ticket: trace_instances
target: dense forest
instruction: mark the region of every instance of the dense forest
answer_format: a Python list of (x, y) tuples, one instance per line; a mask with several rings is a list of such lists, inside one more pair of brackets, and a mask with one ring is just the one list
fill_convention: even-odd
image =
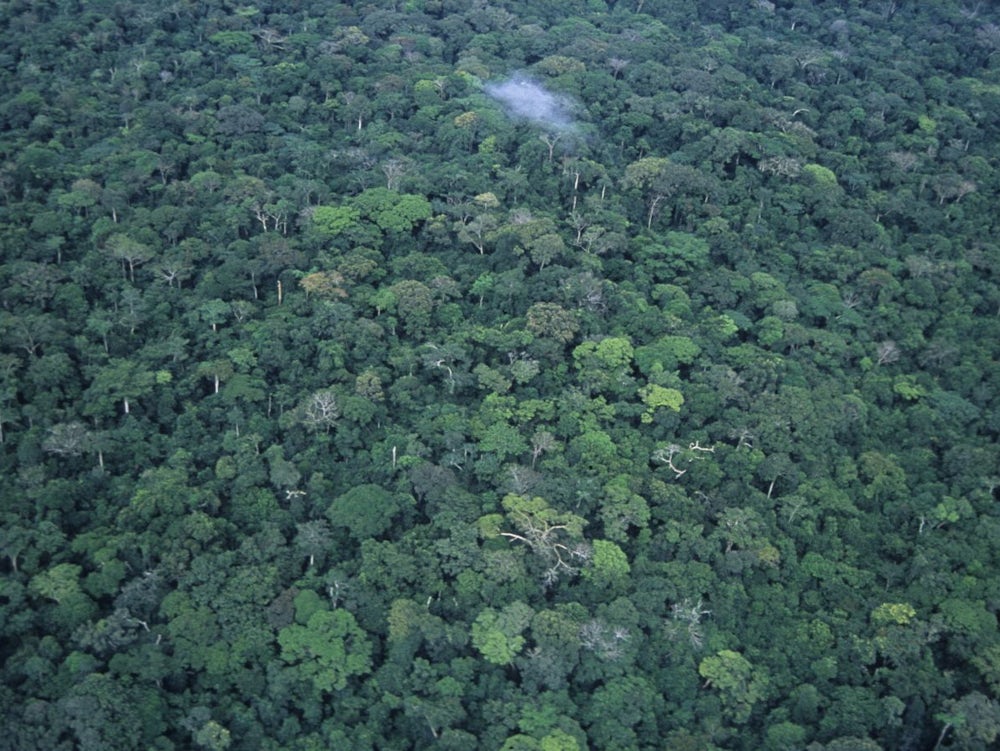
[(419, 749), (855, 751), (992, 748), (1000, 732), (1000, 227), (1000, 8), (973, 0), (366, 0), (174, 0), (8, 0), (0, 8), (0, 439), (0, 748), (14, 751)]

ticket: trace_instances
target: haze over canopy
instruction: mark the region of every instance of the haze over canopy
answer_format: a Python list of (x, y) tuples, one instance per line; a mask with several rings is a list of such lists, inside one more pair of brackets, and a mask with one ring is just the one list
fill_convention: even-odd
[(523, 76), (514, 76), (503, 81), (486, 85), (485, 90), (490, 97), (502, 104), (510, 116), (527, 120), (535, 124), (558, 130), (567, 130), (573, 127), (572, 102), (566, 97), (552, 93), (539, 83)]

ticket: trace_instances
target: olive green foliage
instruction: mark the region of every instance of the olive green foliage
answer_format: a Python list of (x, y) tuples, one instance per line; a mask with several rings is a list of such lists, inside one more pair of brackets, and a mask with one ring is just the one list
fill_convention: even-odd
[[(403, 2), (12, 2), (0, 3), (0, 576), (0, 750), (631, 749), (987, 749), (1000, 738), (1000, 269), (996, 201), (1000, 186), (1000, 7), (972, 1), (407, 0)], [(531, 106), (531, 114), (496, 96), (501, 83)]]
[(293, 623), (280, 631), (277, 638), (281, 659), (292, 666), (292, 670), (302, 678), (309, 681), (320, 691), (343, 690), (347, 685), (348, 679), (353, 676), (366, 674), (371, 668), (371, 644), (351, 613), (341, 609), (331, 611), (320, 609), (312, 613), (304, 623)]
[(498, 665), (510, 664), (526, 643), (522, 633), (529, 623), (534, 611), (522, 602), (512, 602), (500, 611), (488, 608), (478, 615), (472, 625), (471, 634), (472, 643), (488, 662)]

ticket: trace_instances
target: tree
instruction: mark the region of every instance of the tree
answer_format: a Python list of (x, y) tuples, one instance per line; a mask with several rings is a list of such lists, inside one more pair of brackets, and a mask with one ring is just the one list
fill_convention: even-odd
[(322, 431), (329, 434), (332, 428), (337, 425), (340, 415), (340, 409), (337, 395), (334, 389), (329, 388), (315, 391), (299, 405), (299, 419), (308, 429), (314, 432)]
[(432, 642), (451, 638), (451, 634), (444, 620), (430, 612), (426, 606), (405, 598), (398, 598), (391, 603), (388, 614), (388, 643), (392, 649), (405, 650), (407, 654), (413, 654), (424, 640)]
[(469, 289), (470, 293), (478, 298), (478, 304), (481, 308), (486, 297), (496, 286), (496, 278), (491, 272), (485, 272), (478, 276)]
[(951, 699), (946, 702), (945, 711), (934, 716), (944, 724), (934, 747), (935, 751), (942, 745), (951, 730), (962, 748), (985, 748), (994, 743), (1000, 732), (1000, 704), (978, 692), (972, 692), (958, 699)]
[(666, 335), (650, 344), (637, 347), (634, 354), (636, 365), (643, 374), (649, 377), (659, 373), (670, 373), (676, 370), (681, 365), (691, 365), (701, 353), (701, 349), (689, 336)]
[(151, 703), (155, 706), (158, 702), (150, 702), (147, 694), (135, 688), (129, 689), (112, 675), (105, 673), (93, 672), (84, 676), (58, 703), (59, 722), (80, 748), (101, 748), (122, 751), (142, 748), (153, 740), (157, 735), (143, 719), (144, 704)]
[(525, 645), (525, 639), (521, 634), (528, 626), (534, 613), (532, 609), (522, 602), (512, 602), (499, 611), (489, 607), (480, 613), (472, 624), (472, 643), (488, 662), (498, 665), (509, 665)]
[(351, 206), (316, 206), (311, 213), (312, 227), (323, 236), (335, 237), (358, 228), (361, 217), (361, 212), (358, 208)]
[(580, 565), (590, 557), (590, 549), (583, 539), (582, 531), (586, 521), (573, 514), (555, 511), (544, 499), (508, 494), (503, 500), (506, 517), (518, 532), (501, 531), (497, 524), (504, 518), (484, 517), (481, 523), (487, 536), (501, 536), (514, 542), (527, 545), (545, 567), (542, 582), (547, 586), (554, 585), (561, 577), (577, 573)]
[[(29, 2), (3, 3), (0, 194), (0, 748), (494, 749), (931, 749), (991, 747), (1000, 666), (996, 623), (1000, 408), (1000, 252), (994, 239), (1000, 120), (995, 9), (987, 2), (770, 2), (383, 0), (361, 3)], [(563, 123), (514, 120), (487, 94), (499, 71), (528, 69), (543, 78), (521, 90)]]
[(485, 252), (486, 245), (495, 233), (499, 225), (498, 221), (493, 215), (484, 212), (476, 215), (467, 221), (456, 223), (456, 232), (459, 240), (473, 245), (482, 256)]
[(641, 416), (641, 421), (645, 423), (652, 423), (657, 409), (665, 408), (678, 413), (684, 402), (684, 398), (680, 391), (655, 384), (648, 384), (639, 389), (639, 396), (647, 407)]
[(766, 674), (756, 668), (741, 654), (732, 650), (723, 650), (702, 659), (698, 667), (698, 672), (705, 680), (705, 687), (710, 687), (719, 692), (727, 716), (739, 725), (747, 722), (755, 704), (764, 697), (768, 681)]
[(616, 543), (606, 540), (594, 540), (591, 544), (592, 549), (589, 565), (583, 569), (583, 578), (589, 581), (600, 590), (606, 592), (614, 592), (619, 591), (627, 584), (631, 568), (626, 555)]
[(633, 675), (616, 676), (594, 691), (590, 699), (587, 715), (590, 722), (587, 736), (593, 745), (603, 748), (639, 748), (651, 742), (656, 743), (658, 732), (657, 716), (662, 706), (658, 693), (645, 677)]
[(198, 746), (213, 751), (223, 751), (229, 747), (231, 743), (231, 736), (230, 731), (214, 720), (209, 720), (194, 732), (193, 739)]
[(381, 537), (391, 528), (395, 519), (415, 504), (412, 497), (397, 493), (392, 493), (378, 485), (365, 483), (355, 486), (333, 500), (326, 512), (327, 517), (333, 525), (347, 528), (353, 537), (359, 541)]
[(476, 430), (475, 435), (479, 442), (478, 449), (482, 452), (495, 456), (497, 462), (501, 462), (510, 457), (521, 455), (527, 451), (528, 445), (516, 427), (502, 422), (494, 422)]
[(397, 191), (399, 182), (404, 175), (411, 170), (413, 165), (407, 160), (394, 158), (383, 162), (380, 168), (386, 179), (386, 189), (393, 192)]
[(339, 691), (345, 688), (351, 678), (367, 674), (371, 670), (372, 644), (358, 625), (353, 615), (344, 609), (330, 610), (320, 608), (308, 615), (296, 618), (297, 622), (282, 629), (278, 634), (278, 642), (281, 648), (281, 659), (292, 667), (294, 672), (310, 682), (318, 691), (325, 692)]
[(308, 556), (309, 561), (308, 565), (311, 569), (316, 563), (317, 558), (323, 559), (330, 549), (332, 541), (331, 531), (328, 524), (323, 520), (315, 520), (308, 522), (296, 524), (296, 533), (295, 544), (302, 554)]
[(115, 233), (108, 237), (105, 243), (105, 249), (115, 259), (121, 261), (123, 273), (125, 273), (127, 264), (127, 278), (134, 283), (135, 279), (135, 268), (150, 260), (154, 255), (154, 251), (147, 245), (120, 233)]
[(631, 383), (630, 374), (634, 349), (631, 342), (627, 337), (607, 337), (597, 342), (587, 340), (573, 349), (573, 359), (581, 373), (581, 380), (592, 385), (597, 389), (614, 392), (623, 390)]
[[(403, 700), (405, 715), (417, 717), (425, 723), (433, 738), (444, 748), (468, 748), (470, 742), (474, 744), (475, 740), (473, 736), (448, 726), (459, 724), (467, 716), (461, 701), (464, 685), (451, 676), (445, 676), (428, 685), (422, 682), (412, 693)], [(414, 673), (427, 673), (418, 669)], [(418, 681), (425, 677), (421, 674)]]
[(30, 591), (44, 598), (60, 603), (80, 593), (79, 581), (82, 569), (78, 564), (60, 563), (33, 577), (30, 584)]
[(348, 297), (344, 287), (345, 279), (341, 273), (334, 271), (318, 271), (303, 276), (299, 281), (299, 286), (309, 295), (313, 295), (322, 299), (331, 299)]
[(213, 393), (218, 394), (222, 383), (229, 380), (235, 373), (232, 361), (227, 358), (220, 358), (204, 362), (199, 364), (197, 370), (198, 375), (212, 380), (213, 386)]
[(530, 258), (540, 269), (545, 268), (548, 264), (562, 256), (566, 252), (567, 248), (561, 236), (555, 233), (546, 233), (532, 240), (526, 249)]
[(558, 447), (558, 443), (554, 435), (550, 432), (546, 430), (537, 430), (532, 437), (531, 444), (532, 468), (534, 468), (538, 460), (544, 453), (552, 451)]
[(414, 194), (401, 194), (385, 188), (369, 188), (353, 199), (351, 205), (357, 208), (363, 216), (374, 222), (383, 232), (400, 233), (407, 233), (413, 230), (416, 226), (430, 218), (432, 214), (431, 204), (425, 197)]
[(678, 195), (691, 192), (704, 192), (707, 187), (706, 181), (697, 170), (687, 165), (677, 163), (665, 157), (645, 157), (627, 165), (623, 182), (624, 189), (637, 189), (644, 195), (647, 207), (646, 216), (646, 227), (651, 229), (653, 220), (661, 210), (664, 203)]
[(630, 531), (646, 529), (651, 516), (649, 506), (644, 498), (632, 490), (630, 477), (626, 475), (618, 475), (604, 486), (600, 514), (603, 524), (605, 536), (610, 540), (623, 544), (629, 537)]
[(84, 393), (85, 403), (83, 410), (84, 414), (96, 416), (112, 411), (108, 401), (120, 402), (123, 414), (131, 413), (132, 402), (150, 393), (158, 382), (163, 382), (169, 379), (169, 372), (163, 371), (155, 372), (148, 370), (136, 361), (114, 357), (103, 367), (97, 370), (89, 386)]
[(388, 288), (393, 297), (395, 309), (407, 332), (414, 336), (424, 335), (430, 325), (431, 316), (436, 304), (433, 293), (427, 285), (417, 280), (411, 279), (406, 279), (395, 283)]
[(47, 452), (61, 456), (78, 456), (88, 450), (90, 443), (90, 432), (80, 423), (76, 421), (71, 423), (61, 423), (54, 425), (49, 429), (48, 434), (43, 444), (43, 449)]
[(526, 314), (528, 329), (539, 336), (550, 338), (560, 343), (567, 343), (574, 338), (579, 327), (578, 319), (574, 314), (556, 303), (538, 302), (531, 305)]
[(898, 497), (906, 492), (906, 476), (904, 470), (899, 466), (894, 457), (875, 451), (868, 451), (861, 455), (859, 463), (862, 476), (868, 483), (864, 491), (865, 496), (877, 504)]

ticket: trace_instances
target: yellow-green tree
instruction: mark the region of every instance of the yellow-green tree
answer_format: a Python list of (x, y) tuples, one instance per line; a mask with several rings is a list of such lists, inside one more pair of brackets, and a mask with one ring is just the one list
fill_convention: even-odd
[(763, 698), (768, 684), (766, 673), (753, 665), (741, 654), (732, 650), (721, 650), (715, 654), (703, 658), (698, 669), (700, 674), (705, 680), (705, 687), (712, 688), (718, 692), (726, 715), (734, 722), (741, 724), (748, 720), (755, 704)]

